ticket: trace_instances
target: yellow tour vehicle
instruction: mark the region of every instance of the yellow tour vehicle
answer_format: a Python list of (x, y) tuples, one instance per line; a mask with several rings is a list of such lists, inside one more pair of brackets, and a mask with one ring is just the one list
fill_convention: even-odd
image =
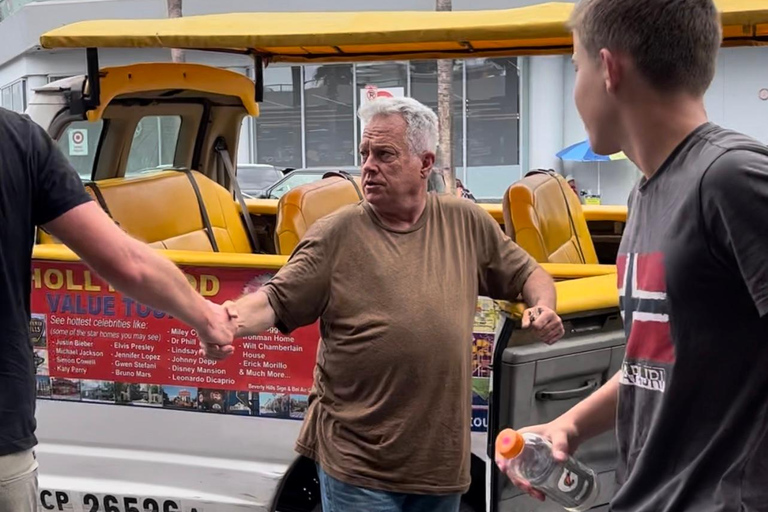
[[(241, 123), (246, 116), (258, 116), (263, 94), (263, 67), (276, 62), (315, 63), (559, 54), (570, 54), (573, 42), (565, 24), (573, 5), (569, 3), (550, 3), (515, 9), (453, 12), (238, 13), (157, 20), (102, 20), (70, 24), (41, 35), (43, 49), (82, 51), (87, 73), (45, 85), (31, 94), (27, 114), (56, 140), (90, 148), (85, 185), (92, 196), (123, 230), (157, 249), (183, 269), (194, 288), (217, 303), (257, 289), (282, 267), (312, 222), (341, 207), (362, 200), (357, 177), (332, 172), (321, 180), (292, 189), (279, 200), (243, 199), (234, 176)], [(320, 511), (319, 490), (315, 466), (292, 450), (307, 406), (320, 331), (316, 323), (285, 336), (274, 329), (239, 341), (236, 355), (221, 363), (197, 357), (197, 336), (180, 322), (117, 293), (46, 232), (40, 230), (34, 250), (31, 335), (37, 369), (40, 510), (91, 512), (171, 512)], [(507, 187), (501, 204), (480, 204), (505, 232), (532, 255), (556, 278), (558, 312), (564, 320), (567, 335), (552, 347), (537, 343), (518, 328), (523, 304), (478, 299), (473, 352), (472, 487), (463, 497), (462, 511), (558, 510), (550, 503), (539, 504), (520, 492), (492, 466), (493, 439), (500, 429), (549, 421), (595, 390), (622, 366), (625, 335), (618, 307), (616, 253), (626, 218), (625, 207), (581, 205), (560, 176), (535, 171)], [(254, 59), (256, 80), (222, 68), (189, 63), (144, 63), (100, 68), (98, 52), (112, 48), (174, 48), (240, 54)], [(720, 0), (725, 46), (762, 45), (768, 34), (768, 0)], [(172, 165), (127, 173), (141, 120), (156, 117)], [(610, 432), (583, 445), (578, 456), (599, 474), (601, 493), (596, 510), (605, 510), (614, 490), (615, 440)], [(82, 126), (90, 126), (86, 142)]]

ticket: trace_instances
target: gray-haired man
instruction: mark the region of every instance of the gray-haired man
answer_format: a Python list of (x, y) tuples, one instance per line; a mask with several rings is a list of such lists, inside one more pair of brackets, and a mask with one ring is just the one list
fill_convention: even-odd
[[(430, 109), (410, 98), (378, 99), (363, 108), (360, 114), (366, 125), (360, 148), (365, 201), (339, 210), (314, 224), (296, 249), (287, 265), (266, 286), (228, 306), (239, 319), (239, 335), (258, 333), (274, 325), (286, 333), (321, 318), (322, 338), (309, 410), (297, 444), (298, 452), (318, 462), (324, 511), (458, 511), (461, 494), (469, 489), (470, 475), (471, 340), (477, 293), (499, 299), (516, 299), (520, 293), (532, 309), (525, 315), (524, 326), (532, 328), (543, 342), (552, 343), (564, 333), (556, 312), (553, 280), (524, 251), (507, 238), (490, 216), (472, 202), (448, 195), (427, 194), (427, 183), (435, 157), (438, 119)], [(226, 348), (206, 346), (209, 356), (218, 358)]]

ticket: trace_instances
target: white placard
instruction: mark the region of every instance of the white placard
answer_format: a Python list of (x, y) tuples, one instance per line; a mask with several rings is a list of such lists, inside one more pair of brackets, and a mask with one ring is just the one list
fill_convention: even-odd
[(84, 129), (71, 129), (68, 131), (69, 147), (69, 156), (88, 156), (88, 132)]
[[(360, 105), (362, 106), (379, 98), (394, 97), (405, 97), (405, 87), (395, 87), (381, 88), (374, 85), (367, 85), (366, 87), (360, 90)], [(361, 122), (360, 134), (365, 130), (365, 124), (361, 119), (360, 124)]]

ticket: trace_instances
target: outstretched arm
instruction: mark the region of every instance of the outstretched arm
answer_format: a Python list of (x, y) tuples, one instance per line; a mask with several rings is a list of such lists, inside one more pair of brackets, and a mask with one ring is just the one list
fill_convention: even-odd
[(46, 229), (74, 251), (88, 265), (116, 289), (142, 303), (178, 318), (195, 329), (201, 338), (210, 343), (218, 345), (228, 345), (232, 343), (236, 327), (223, 307), (209, 302), (196, 292), (178, 267), (145, 244), (131, 237), (119, 228), (96, 203), (90, 201), (73, 208), (45, 225)]

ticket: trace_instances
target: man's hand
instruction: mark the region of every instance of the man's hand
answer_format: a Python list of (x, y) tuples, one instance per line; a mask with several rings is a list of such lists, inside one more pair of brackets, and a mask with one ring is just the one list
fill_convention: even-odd
[(555, 312), (556, 306), (556, 289), (552, 277), (540, 267), (536, 267), (530, 274), (523, 287), (522, 293), (525, 303), (530, 307), (524, 311), (522, 319), (522, 328), (532, 330), (539, 340), (547, 344), (552, 344), (564, 335), (564, 329), (561, 320)]
[(531, 329), (541, 341), (547, 344), (552, 344), (561, 338), (564, 334), (564, 329), (561, 318), (549, 307), (540, 305), (525, 310), (522, 319), (522, 329)]
[(208, 303), (211, 313), (211, 317), (208, 323), (210, 328), (205, 332), (199, 333), (201, 345), (200, 354), (201, 357), (207, 357), (214, 360), (223, 360), (230, 356), (234, 351), (233, 341), (237, 334), (238, 324), (238, 316), (232, 302), (228, 301), (221, 305), (216, 304), (209, 301)]
[[(560, 463), (564, 463), (570, 455), (574, 453), (579, 444), (576, 426), (564, 419), (559, 418), (547, 424), (528, 427), (518, 431), (522, 434), (529, 432), (537, 434), (549, 440), (553, 446), (553, 455), (556, 461)], [(529, 482), (520, 479), (509, 467), (509, 461), (503, 458), (500, 454), (496, 453), (495, 459), (497, 466), (516, 486), (536, 499), (544, 502), (545, 496), (541, 491), (532, 488)]]
[[(276, 321), (276, 315), (269, 302), (267, 295), (262, 290), (245, 295), (234, 302), (227, 301), (219, 307), (230, 322), (230, 328), (234, 329), (232, 337), (241, 337), (261, 333), (274, 326)], [(222, 343), (201, 336), (201, 343), (200, 356), (216, 360), (223, 360), (233, 353), (232, 338)]]
[[(620, 369), (609, 381), (594, 393), (577, 404), (565, 413), (549, 423), (521, 429), (521, 433), (532, 432), (549, 439), (553, 447), (553, 455), (556, 461), (563, 462), (574, 453), (580, 444), (611, 429), (615, 423), (618, 399), (618, 393), (622, 372)], [(522, 490), (528, 493), (535, 498), (544, 500), (543, 493), (531, 488), (528, 482), (520, 481), (508, 467), (507, 461), (497, 453), (495, 459), (498, 467), (504, 473)]]

